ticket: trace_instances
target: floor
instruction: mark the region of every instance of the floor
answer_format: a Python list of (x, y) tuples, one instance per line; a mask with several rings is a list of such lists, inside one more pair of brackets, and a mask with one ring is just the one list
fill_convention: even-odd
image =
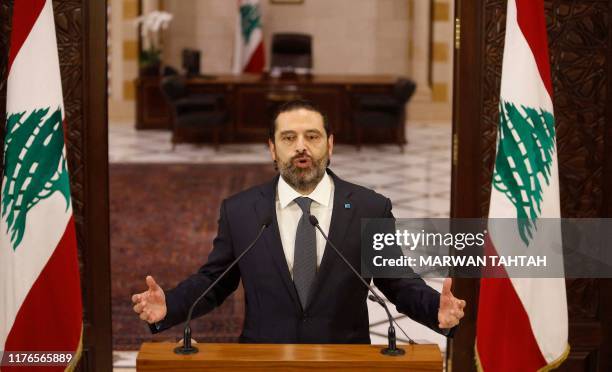
[[(393, 203), (393, 212), (396, 218), (448, 217), (450, 209), (451, 137), (450, 123), (430, 122), (412, 122), (407, 125), (407, 136), (409, 143), (402, 154), (395, 145), (364, 146), (358, 153), (353, 146), (343, 145), (335, 146), (330, 168), (341, 178), (373, 189), (391, 199)], [(109, 128), (109, 162), (173, 162), (246, 163), (266, 163), (271, 161), (266, 145), (260, 144), (246, 144), (224, 145), (216, 153), (211, 146), (179, 145), (172, 152), (169, 131), (136, 131), (131, 123), (113, 123)], [(394, 306), (389, 307), (404, 331), (418, 343), (439, 343), (441, 350), (446, 351), (446, 338), (395, 312)], [(387, 322), (385, 312), (376, 304), (369, 302), (372, 343), (386, 343)], [(134, 371), (136, 352), (114, 352), (114, 371)], [(441, 290), (442, 280), (426, 280), (434, 289)], [(406, 340), (401, 330), (397, 330), (398, 340)]]

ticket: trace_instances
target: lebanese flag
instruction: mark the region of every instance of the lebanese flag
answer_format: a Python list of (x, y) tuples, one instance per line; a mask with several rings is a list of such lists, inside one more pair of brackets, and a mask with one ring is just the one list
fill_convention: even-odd
[(263, 41), (263, 36), (260, 7), (258, 0), (238, 0), (238, 14), (236, 26), (235, 40), (233, 60), (233, 67), (232, 69), (235, 74), (239, 74), (243, 72), (256, 73), (262, 73), (265, 63), (265, 53)]
[[(69, 365), (51, 367), (45, 370), (62, 370), (74, 368), (78, 360), (82, 343), (82, 309), (77, 248), (63, 130), (65, 116), (52, 4), (51, 0), (14, 1), (8, 67), (7, 94), (7, 116), (0, 203), (0, 351), (35, 351), (75, 353)], [(3, 366), (1, 371), (10, 370), (14, 367)]]
[[(545, 247), (551, 251), (562, 246), (560, 224), (538, 221), (543, 218), (560, 218), (559, 184), (552, 96), (552, 88), (543, 0), (508, 0), (506, 31), (500, 97), (500, 121), (498, 129), (497, 148), (490, 203), (488, 233), (484, 249), (499, 255), (511, 252), (515, 255), (523, 249), (528, 252), (530, 247)], [(475, 350), (477, 366), (480, 371), (538, 371), (551, 369), (561, 364), (569, 354), (567, 304), (564, 278), (513, 278), (513, 268), (505, 267), (505, 278), (481, 278)], [(508, 224), (494, 224), (495, 218), (511, 218), (517, 221), (513, 231), (508, 231)]]

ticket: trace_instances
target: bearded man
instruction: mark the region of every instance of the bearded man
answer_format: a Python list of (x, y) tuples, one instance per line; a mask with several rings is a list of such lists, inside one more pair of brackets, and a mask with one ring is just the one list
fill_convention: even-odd
[[(325, 239), (308, 221), (309, 214), (314, 215), (330, 239), (356, 268), (361, 266), (360, 223), (362, 218), (393, 218), (389, 199), (366, 188), (346, 182), (328, 169), (333, 150), (333, 136), (324, 115), (313, 105), (304, 101), (294, 101), (281, 106), (272, 123), (269, 135), (269, 151), (279, 173), (271, 182), (246, 190), (223, 201), (220, 210), (218, 233), (207, 261), (198, 271), (172, 289), (165, 292), (150, 275), (146, 279), (148, 290), (132, 296), (135, 312), (150, 325), (152, 332), (159, 332), (185, 321), (190, 307), (200, 295), (254, 239), (266, 219), (272, 221), (256, 244), (203, 299), (194, 309), (194, 317), (204, 315), (222, 303), (237, 287), (242, 279), (245, 296), (245, 318), (240, 341), (258, 343), (370, 343), (366, 288), (331, 248), (327, 247)], [(464, 301), (454, 297), (450, 290), (450, 279), (446, 280), (441, 294), (425, 284), (421, 278), (375, 278), (374, 283), (399, 311), (442, 334), (448, 335), (463, 316)]]

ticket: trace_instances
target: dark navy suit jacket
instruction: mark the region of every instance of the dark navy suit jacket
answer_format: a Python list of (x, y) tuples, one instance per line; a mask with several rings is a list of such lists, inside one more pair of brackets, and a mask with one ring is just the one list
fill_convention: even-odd
[[(275, 343), (370, 343), (367, 297), (367, 290), (327, 244), (306, 308), (302, 309), (289, 271), (281, 242), (275, 211), (276, 188), (279, 175), (270, 182), (241, 192), (223, 201), (218, 224), (218, 233), (207, 261), (197, 272), (166, 293), (167, 316), (150, 330), (158, 332), (185, 321), (190, 306), (195, 300), (253, 240), (266, 216), (272, 216), (272, 222), (258, 242), (228, 274), (195, 308), (194, 317), (203, 315), (222, 303), (237, 287), (242, 279), (245, 296), (245, 317), (240, 342)], [(344, 181), (328, 170), (334, 182), (335, 191), (329, 234), (329, 238), (358, 270), (361, 264), (360, 226), (362, 218), (393, 218), (389, 199), (369, 189)], [(422, 279), (380, 279), (374, 279), (375, 284), (401, 313), (441, 333), (438, 324), (439, 293), (425, 284)]]

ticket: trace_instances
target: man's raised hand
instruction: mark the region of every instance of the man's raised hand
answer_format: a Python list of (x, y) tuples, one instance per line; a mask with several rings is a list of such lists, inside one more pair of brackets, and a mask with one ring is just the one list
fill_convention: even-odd
[(451, 328), (459, 324), (460, 319), (464, 316), (464, 309), (466, 304), (465, 300), (461, 300), (454, 297), (451, 291), (452, 279), (446, 278), (444, 281), (442, 291), (440, 295), (440, 306), (438, 316), (439, 323), (438, 327), (442, 329)]
[(147, 291), (137, 294), (132, 295), (132, 301), (134, 305), (133, 309), (139, 315), (141, 319), (151, 324), (158, 322), (165, 318), (167, 311), (164, 292), (160, 286), (155, 281), (152, 276), (146, 276), (146, 283), (148, 287)]

